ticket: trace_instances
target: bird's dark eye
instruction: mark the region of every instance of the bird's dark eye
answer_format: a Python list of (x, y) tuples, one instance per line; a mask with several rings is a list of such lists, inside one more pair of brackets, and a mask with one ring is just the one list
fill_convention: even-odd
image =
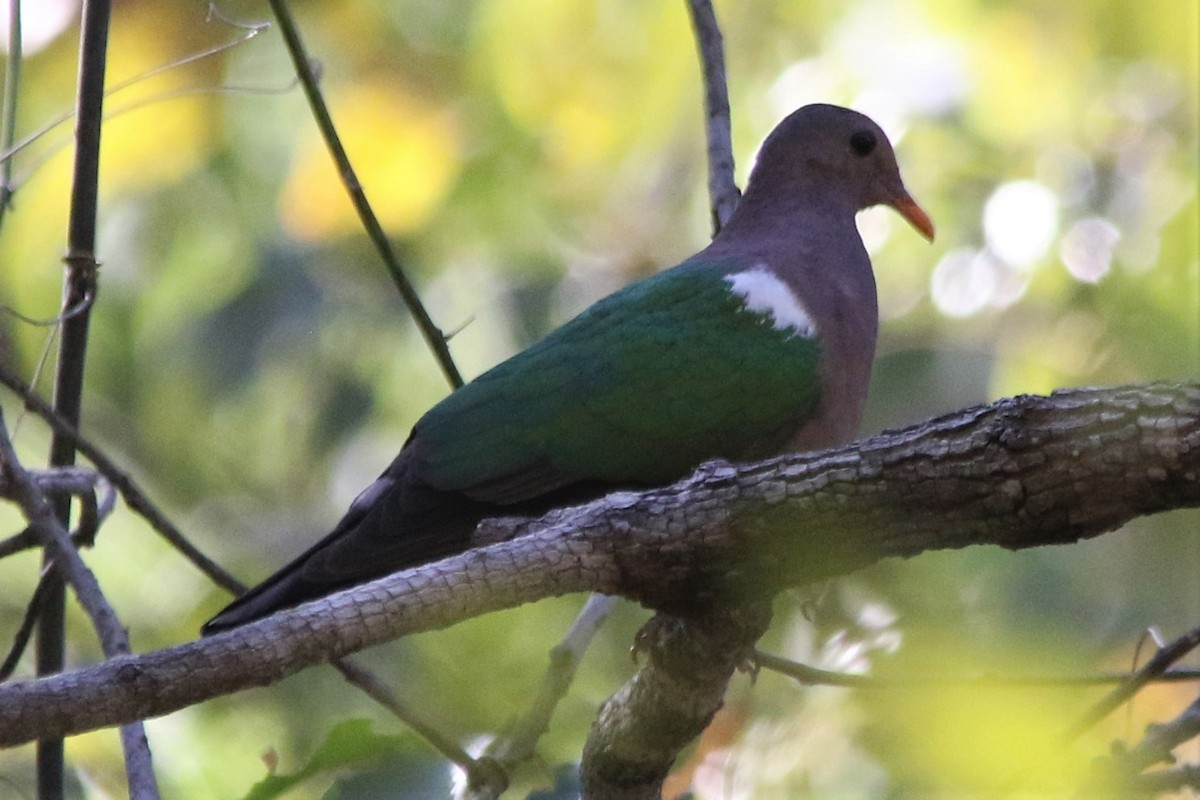
[(877, 140), (875, 134), (869, 130), (860, 130), (851, 135), (849, 141), (852, 149), (859, 157), (864, 157), (870, 154), (875, 148), (877, 144)]

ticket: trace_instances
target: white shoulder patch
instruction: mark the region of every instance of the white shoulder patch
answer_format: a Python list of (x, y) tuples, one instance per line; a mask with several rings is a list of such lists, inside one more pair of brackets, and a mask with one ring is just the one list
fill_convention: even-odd
[(805, 338), (814, 338), (818, 335), (817, 327), (804, 305), (786, 283), (771, 272), (766, 264), (759, 264), (749, 270), (727, 274), (724, 279), (729, 285), (731, 292), (743, 298), (745, 309), (751, 312), (770, 316), (774, 329)]

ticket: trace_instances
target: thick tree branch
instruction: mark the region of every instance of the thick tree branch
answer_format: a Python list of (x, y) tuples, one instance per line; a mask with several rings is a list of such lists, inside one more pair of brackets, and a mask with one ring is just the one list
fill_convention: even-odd
[(988, 543), (1014, 549), (1091, 538), (1144, 514), (1200, 505), (1200, 384), (1069, 390), (1047, 397), (1024, 396), (957, 413), (830, 451), (792, 455), (749, 465), (707, 464), (688, 479), (660, 490), (618, 494), (535, 521), (490, 521), (481, 526), (481, 538), (515, 538), (384, 578), (208, 639), (48, 678), (0, 685), (0, 747), (161, 714), (250, 686), (265, 685), (302, 669), (396, 637), (447, 626), (482, 613), (568, 592), (597, 591), (631, 598), (657, 609), (702, 620), (732, 600), (763, 600), (779, 588), (845, 573), (885, 557)]
[(649, 662), (602, 706), (584, 750), (581, 771), (585, 797), (589, 800), (632, 800), (636, 798), (660, 799), (664, 780), (679, 753), (706, 728), (723, 703), (726, 687), (735, 669), (748, 664), (755, 643), (766, 631), (771, 617), (768, 602), (751, 602), (709, 613), (702, 618), (684, 619), (663, 614), (656, 615), (639, 635), (638, 649), (649, 654)]

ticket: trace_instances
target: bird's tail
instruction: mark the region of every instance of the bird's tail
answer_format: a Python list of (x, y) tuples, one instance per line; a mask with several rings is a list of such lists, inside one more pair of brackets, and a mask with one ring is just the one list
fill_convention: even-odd
[(407, 448), (376, 481), (359, 495), (334, 530), (273, 575), (237, 599), (201, 627), (201, 635), (210, 635), (251, 622), (270, 614), (409, 567), (434, 561), (467, 549), (476, 523), (484, 515), (485, 505), (452, 492), (441, 492), (409, 477)]

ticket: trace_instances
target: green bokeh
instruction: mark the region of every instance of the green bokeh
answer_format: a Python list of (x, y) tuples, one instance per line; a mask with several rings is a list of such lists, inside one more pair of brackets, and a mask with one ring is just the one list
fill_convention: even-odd
[[(895, 217), (864, 216), (885, 318), (865, 433), (1012, 393), (1200, 375), (1197, 4), (1189, 2), (926, 0), (717, 3), (726, 37), (736, 154), (743, 179), (759, 141), (788, 109), (815, 100), (853, 105), (876, 116), (895, 137), (907, 184), (939, 224), (932, 249)], [(101, 289), (88, 359), (85, 426), (205, 550), (249, 582), (263, 577), (332, 525), (350, 499), (387, 464), (416, 418), (448, 389), (364, 236), (345, 224), (337, 185), (308, 182), (321, 150), (275, 29), (221, 53), (143, 80), (109, 98), (100, 218)], [(528, 0), (375, 3), (297, 3), (295, 8), (371, 199), (398, 210), (389, 232), (439, 326), (457, 332), (451, 348), (468, 378), (512, 354), (609, 291), (691, 254), (708, 236), (700, 92), (683, 3)], [(1082, 545), (1011, 554), (990, 547), (882, 564), (832, 586), (812, 623), (786, 597), (765, 646), (821, 666), (884, 671), (1083, 672), (1127, 666), (1143, 628), (1177, 634), (1200, 619), (1198, 516), (1185, 512), (1136, 522), (1122, 533)], [(732, 736), (715, 744), (695, 783), (702, 797), (720, 797), (728, 784), (762, 797), (958, 796), (996, 760), (1021, 757), (1003, 742), (1056, 730), (1095, 692), (1010, 698), (859, 696), (837, 689), (801, 689), (768, 674), (753, 687), (736, 678), (729, 701)], [(243, 797), (267, 772), (260, 754), (277, 753), (281, 775), (299, 772), (341, 719), (372, 715), (380, 735), (399, 726), (325, 669), (153, 720), (147, 728), (166, 795), (181, 798)], [(527, 707), (548, 654), (583, 599), (563, 597), (378, 648), (365, 656), (389, 682), (465, 743), (496, 732)], [(227, 599), (121, 507), (88, 557), (141, 650), (186, 640)], [(69, 165), (66, 124), (17, 155), (15, 204), (0, 226), (0, 305), (51, 318), (59, 301)], [(578, 754), (597, 705), (633, 671), (626, 650), (645, 612), (624, 606), (603, 630), (539, 750), (542, 762), (520, 772), (512, 797), (547, 788)], [(116, 8), (110, 85), (241, 36), (240, 30), (206, 16), (206, 3), (133, 0)], [(24, 60), (19, 131), (27, 134), (72, 106), (76, 37), (70, 28)], [(123, 794), (117, 736), (101, 731), (68, 744), (83, 797)], [(0, 641), (8, 640), (35, 580), (36, 555), (0, 561)], [(0, 313), (0, 360), (32, 376), (51, 331)], [(996, 211), (997, 190), (1029, 180), (1052, 201), (1057, 223), (1037, 242), (1038, 221)], [(373, 779), (348, 767), (300, 782), (284, 797), (303, 798), (362, 796)], [(389, 142), (427, 142), (431, 130), (451, 144), (426, 166), (389, 161)], [(32, 794), (32, 748), (0, 752), (0, 777)], [(1187, 690), (1163, 690), (1137, 706), (1139, 725), (1177, 712)], [(48, 448), (40, 423), (28, 417), (16, 429), (21, 455), (36, 466)], [(81, 613), (71, 613), (72, 664), (100, 658)], [(266, 5), (241, 0), (220, 6), (231, 20), (266, 20)], [(934, 723), (972, 743), (957, 758), (923, 730)], [(405, 738), (406, 775), (425, 775), (427, 750)], [(981, 738), (962, 718), (973, 704), (1001, 741)], [(1085, 744), (1093, 755), (1125, 730), (1116, 722)], [(0, 534), (20, 529), (15, 512), (0, 506)], [(1030, 255), (1012, 264), (999, 254), (1024, 241)], [(0, 395), (10, 426), (21, 416), (12, 396)], [(365, 112), (372, 97), (399, 105)]]

